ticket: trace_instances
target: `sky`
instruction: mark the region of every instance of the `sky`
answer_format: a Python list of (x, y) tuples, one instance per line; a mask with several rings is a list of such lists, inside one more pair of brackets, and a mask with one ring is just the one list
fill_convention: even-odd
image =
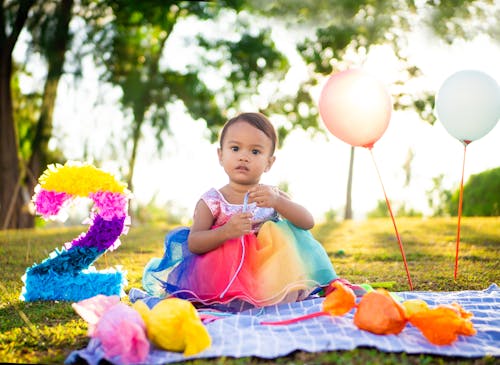
[[(393, 112), (388, 128), (372, 149), (356, 148), (353, 179), (352, 204), (355, 219), (363, 219), (368, 211), (373, 210), (379, 200), (384, 200), (382, 185), (393, 205), (403, 203), (429, 216), (426, 191), (433, 187), (432, 178), (444, 174), (443, 189), (458, 189), (464, 158), (464, 146), (446, 131), (439, 120), (432, 126), (423, 122), (412, 112)], [(167, 137), (162, 155), (158, 156), (152, 131), (146, 127), (139, 149), (134, 181), (134, 201), (146, 203), (154, 197), (158, 203), (173, 202), (177, 210), (188, 220), (199, 197), (211, 187), (221, 188), (228, 180), (217, 160), (217, 145), (209, 143), (203, 122), (190, 120), (178, 106), (171, 109), (171, 127), (174, 137)], [(342, 217), (345, 202), (350, 146), (328, 133), (312, 136), (302, 131), (295, 131), (290, 134), (276, 154), (277, 159), (271, 170), (263, 176), (262, 183), (273, 184), (287, 183), (292, 197), (311, 211), (317, 220), (321, 220), (327, 210), (334, 210)], [(91, 65), (87, 64), (84, 69), (85, 77), (75, 91), (67, 80), (62, 79), (56, 106), (54, 124), (56, 138), (50, 143), (64, 150), (69, 160), (81, 160), (83, 155), (82, 137), (89, 140), (87, 148), (93, 151), (105, 151), (104, 155), (110, 155), (110, 139), (121, 139), (123, 135), (124, 118), (117, 106), (119, 91), (107, 88), (97, 93), (97, 81)], [(445, 79), (455, 72), (468, 69), (481, 70), (500, 82), (500, 47), (491, 43), (488, 39), (479, 37), (472, 42), (456, 42), (451, 48), (423, 33), (417, 33), (412, 36), (409, 56), (423, 70), (426, 87), (437, 92)], [(500, 127), (497, 123), (493, 130), (467, 147), (465, 162), (465, 181), (471, 175), (500, 165)], [(390, 90), (395, 66), (389, 53), (382, 47), (369, 57), (364, 69), (381, 79)], [(406, 187), (403, 167), (410, 148), (414, 154), (410, 184)], [(110, 157), (102, 167), (117, 174), (119, 163)], [(294, 65), (290, 75), (299, 77), (303, 70), (301, 65)], [(382, 182), (378, 179), (377, 166)]]

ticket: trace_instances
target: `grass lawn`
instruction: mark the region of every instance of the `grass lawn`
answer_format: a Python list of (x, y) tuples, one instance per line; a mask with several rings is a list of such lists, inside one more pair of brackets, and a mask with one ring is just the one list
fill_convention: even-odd
[[(85, 347), (88, 342), (86, 324), (73, 310), (69, 302), (20, 302), (19, 297), (23, 285), (21, 278), (26, 268), (45, 259), (50, 252), (79, 235), (85, 227), (75, 227), (12, 231), (0, 231), (0, 362), (25, 363), (62, 364), (71, 351)], [(474, 218), (464, 217), (462, 221), (460, 247), (459, 275), (457, 281), (453, 281), (457, 218), (396, 218), (398, 229), (403, 243), (415, 290), (435, 291), (478, 290), (485, 289), (492, 283), (500, 283), (500, 217), (484, 218)], [(313, 231), (316, 238), (323, 243), (331, 258), (339, 275), (355, 283), (375, 283), (392, 291), (408, 291), (409, 287), (398, 244), (390, 218), (360, 221), (353, 221), (317, 225)], [(381, 352), (370, 348), (362, 348), (351, 351), (338, 351), (323, 353), (296, 352), (286, 357), (272, 360), (253, 358), (234, 359), (226, 358), (193, 361), (188, 364), (423, 364), (499, 364), (499, 358), (469, 359)], [(128, 288), (140, 286), (142, 270), (150, 258), (163, 256), (163, 237), (170, 227), (165, 226), (145, 227), (131, 227), (128, 235), (122, 237), (122, 246), (98, 260), (95, 265), (99, 269), (120, 264), (128, 273)]]

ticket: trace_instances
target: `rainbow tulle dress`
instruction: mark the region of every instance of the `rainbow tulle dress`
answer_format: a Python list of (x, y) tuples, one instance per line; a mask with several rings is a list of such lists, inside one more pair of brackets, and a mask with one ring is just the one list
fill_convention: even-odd
[[(150, 295), (165, 296), (174, 296), (208, 305), (219, 303), (224, 304), (235, 300), (249, 303), (255, 306), (264, 306), (304, 299), (316, 290), (326, 285), (337, 277), (329, 257), (320, 243), (314, 239), (310, 232), (296, 227), (286, 220), (279, 220), (275, 210), (268, 208), (259, 208), (254, 204), (248, 204), (247, 211), (253, 212), (254, 233), (227, 241), (216, 249), (201, 255), (191, 253), (188, 249), (187, 240), (189, 233), (189, 227), (180, 227), (169, 232), (165, 240), (165, 253), (162, 259), (154, 258), (145, 267), (143, 278), (143, 287)], [(212, 189), (202, 196), (203, 201), (207, 204), (215, 218), (214, 228), (224, 224), (234, 212), (242, 211), (243, 205), (229, 204), (218, 190)]]

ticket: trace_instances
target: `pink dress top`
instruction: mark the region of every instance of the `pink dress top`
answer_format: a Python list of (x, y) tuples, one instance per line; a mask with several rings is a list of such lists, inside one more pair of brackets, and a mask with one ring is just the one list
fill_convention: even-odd
[[(228, 202), (220, 192), (219, 190), (212, 188), (200, 197), (207, 205), (215, 219), (213, 227), (223, 226), (230, 218), (230, 217), (236, 213), (242, 213), (244, 206), (243, 204), (232, 204)], [(278, 213), (272, 208), (263, 208), (257, 207), (256, 203), (249, 203), (247, 206), (246, 211), (252, 213), (252, 228), (254, 232), (258, 232), (263, 223), (270, 220), (276, 222), (279, 218)]]

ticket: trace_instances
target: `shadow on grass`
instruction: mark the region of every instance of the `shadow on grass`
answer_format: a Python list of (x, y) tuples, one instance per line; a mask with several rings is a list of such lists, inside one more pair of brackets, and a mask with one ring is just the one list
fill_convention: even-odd
[(29, 327), (42, 323), (47, 326), (63, 325), (80, 318), (72, 308), (69, 302), (58, 302), (20, 302), (17, 304), (11, 304), (0, 308), (0, 318), (2, 318), (0, 325), (0, 332), (8, 331), (16, 328)]

